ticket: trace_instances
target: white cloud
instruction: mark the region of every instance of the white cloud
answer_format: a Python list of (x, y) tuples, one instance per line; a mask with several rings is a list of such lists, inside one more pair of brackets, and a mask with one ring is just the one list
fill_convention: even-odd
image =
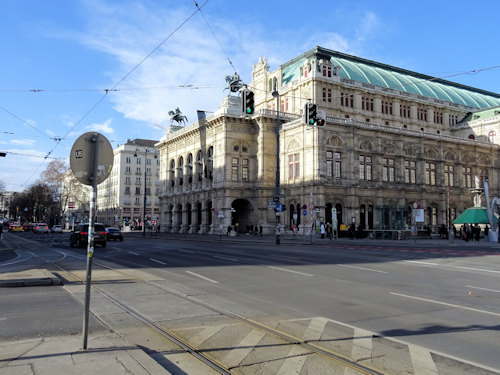
[(34, 145), (36, 141), (32, 139), (19, 139), (15, 140), (11, 140), (10, 143), (17, 146), (30, 146)]
[(108, 119), (103, 123), (99, 124), (95, 123), (86, 127), (88, 130), (92, 131), (101, 132), (107, 134), (113, 134), (114, 130), (110, 125), (112, 121), (112, 119)]
[[(251, 20), (246, 20), (246, 28), (241, 28), (241, 20), (209, 18), (209, 22), (225, 52), (221, 50), (218, 42), (214, 39), (203, 18), (198, 13), (177, 31), (174, 30), (193, 13), (193, 8), (153, 7), (147, 9), (143, 4), (122, 2), (113, 5), (94, 0), (87, 0), (83, 3), (88, 9), (88, 24), (85, 34), (71, 34), (89, 48), (111, 55), (119, 64), (107, 73), (110, 79), (109, 88), (118, 83), (117, 91), (110, 92), (108, 98), (113, 104), (113, 108), (128, 119), (140, 121), (151, 127), (156, 124), (167, 127), (170, 123), (169, 111), (179, 107), (190, 123), (196, 121), (196, 110), (215, 111), (226, 94), (224, 76), (233, 73), (235, 69), (246, 83), (251, 80), (251, 69), (260, 56), (266, 56), (272, 70), (276, 69), (279, 65), (317, 45), (353, 54), (359, 51), (360, 45), (374, 33), (379, 25), (379, 20), (375, 13), (365, 11), (361, 20), (349, 30), (336, 31), (335, 27), (312, 30), (308, 28), (283, 28), (270, 33), (265, 24), (250, 24)], [(179, 88), (180, 84), (210, 86), (202, 89)], [(116, 131), (128, 131), (127, 138), (138, 129), (120, 129)], [(234, 68), (229, 63), (225, 53), (229, 56)], [(145, 56), (149, 56), (138, 66)]]

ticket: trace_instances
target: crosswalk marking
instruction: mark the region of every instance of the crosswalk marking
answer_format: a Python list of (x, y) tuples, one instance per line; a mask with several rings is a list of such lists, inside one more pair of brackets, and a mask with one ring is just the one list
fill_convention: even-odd
[(412, 361), (413, 367), (416, 375), (424, 375), (439, 374), (430, 352), (426, 349), (418, 346), (413, 345), (409, 345), (409, 350)]
[(201, 330), (194, 336), (189, 339), (190, 344), (196, 347), (197, 347), (214, 335), (220, 331), (223, 327), (224, 326), (211, 326), (213, 327), (208, 327)]
[(265, 332), (256, 330), (251, 330), (248, 335), (227, 354), (222, 360), (227, 366), (232, 367), (238, 366), (244, 359), (249, 353), (253, 351), (255, 346), (263, 339), (266, 334)]
[[(299, 374), (307, 358), (307, 356), (310, 352), (298, 345), (293, 345), (288, 354), (277, 375)], [(311, 320), (302, 337), (303, 340), (307, 342), (320, 340), (328, 321), (326, 318), (318, 317)]]

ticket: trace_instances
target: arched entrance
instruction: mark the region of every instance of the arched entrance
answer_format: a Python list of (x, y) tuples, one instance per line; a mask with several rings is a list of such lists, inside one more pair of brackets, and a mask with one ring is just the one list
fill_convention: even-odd
[(193, 232), (199, 232), (201, 231), (202, 219), (202, 206), (200, 202), (197, 202), (195, 205), (195, 213), (194, 211), (195, 219), (195, 227)]
[(182, 227), (182, 204), (179, 203), (176, 207), (175, 217), (174, 224), (174, 232), (180, 232), (180, 231)]
[(253, 209), (249, 201), (245, 199), (237, 199), (233, 201), (231, 207), (235, 210), (232, 213), (232, 218), (231, 223), (235, 228), (237, 223), (239, 233), (245, 233), (247, 227), (249, 228), (258, 224), (252, 222), (252, 217)]
[[(302, 209), (302, 205), (298, 203), (296, 204), (290, 204), (288, 208), (289, 222), (289, 228), (292, 229), (292, 225), (294, 225), (298, 228), (301, 223)], [(294, 220), (294, 215), (296, 215), (295, 218)]]
[(341, 229), (340, 228), (340, 225), (343, 224), (348, 225), (348, 223), (343, 223), (343, 219), (342, 206), (340, 203), (337, 203), (335, 206), (337, 214), (337, 230)]

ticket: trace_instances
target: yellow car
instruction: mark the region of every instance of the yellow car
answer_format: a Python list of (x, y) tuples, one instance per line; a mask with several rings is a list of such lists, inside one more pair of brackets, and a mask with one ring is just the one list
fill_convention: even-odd
[(21, 232), (23, 231), (23, 227), (20, 222), (12, 222), (9, 226), (9, 231), (12, 232)]

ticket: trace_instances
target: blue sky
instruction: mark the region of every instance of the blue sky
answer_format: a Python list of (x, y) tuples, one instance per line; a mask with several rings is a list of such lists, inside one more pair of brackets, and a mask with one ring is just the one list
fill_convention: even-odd
[[(193, 0), (1, 0), (0, 5), (0, 36), (2, 51), (0, 62), (0, 150), (8, 153), (6, 158), (0, 158), (0, 178), (8, 190), (21, 191), (35, 182), (52, 157), (68, 160), (71, 147), (78, 136), (89, 131), (98, 131), (106, 136), (114, 147), (134, 138), (161, 139), (170, 123), (169, 111), (179, 107), (191, 123), (196, 121), (196, 110), (215, 111), (224, 96), (225, 76), (234, 72), (229, 60), (245, 82), (250, 82), (252, 66), (262, 56), (266, 56), (271, 70), (317, 45), (421, 73), (439, 77), (493, 92), (499, 92), (500, 68), (480, 70), (500, 65), (500, 51), (498, 47), (498, 20), (500, 1), (424, 1), (414, 2), (390, 1), (326, 1), (196, 0), (201, 9), (200, 15)], [(152, 51), (151, 55), (133, 70)], [(104, 92), (114, 87), (117, 91)]]

